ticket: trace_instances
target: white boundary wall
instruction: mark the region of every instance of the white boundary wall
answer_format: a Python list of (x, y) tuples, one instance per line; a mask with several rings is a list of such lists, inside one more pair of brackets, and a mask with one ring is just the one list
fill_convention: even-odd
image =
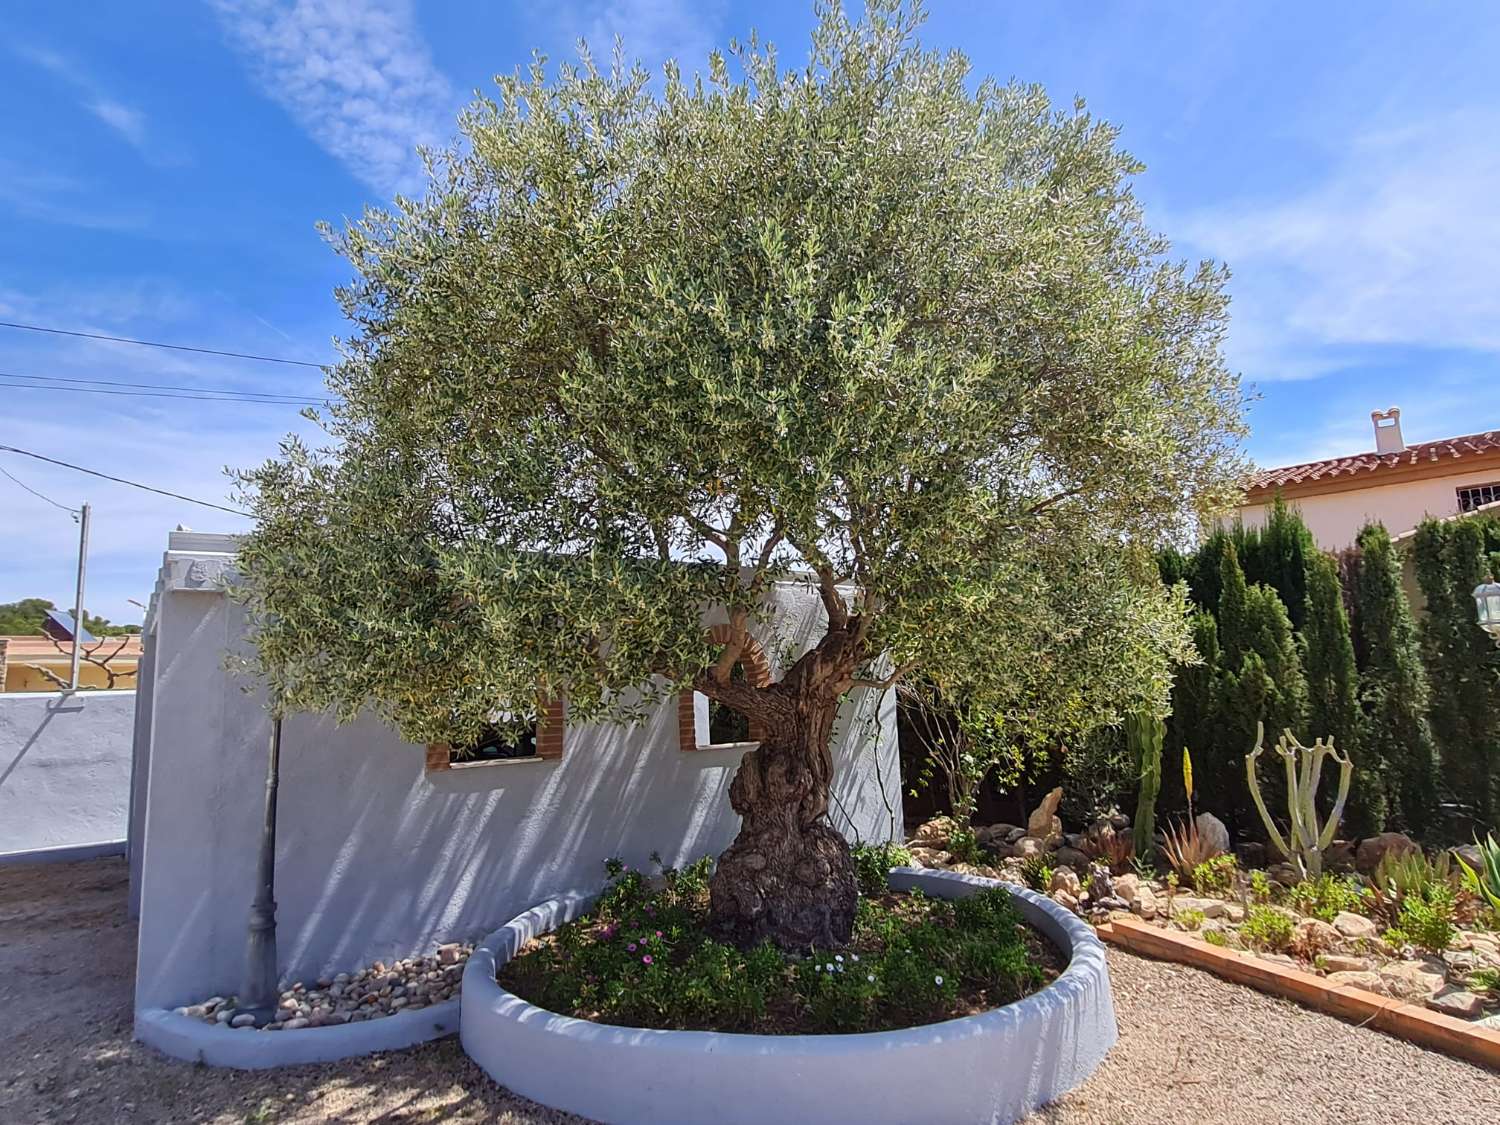
[[(370, 717), (341, 728), (321, 717), (295, 716), (283, 724), (276, 895), (282, 978), (301, 979), (422, 952), (443, 941), (478, 938), (532, 906), (563, 892), (601, 882), (607, 856), (642, 866), (654, 849), (673, 864), (723, 850), (739, 827), (726, 790), (743, 750), (680, 751), (676, 707), (667, 704), (642, 727), (566, 727), (564, 758), (425, 773), (425, 752)], [(140, 910), (136, 1011), (171, 1007), (239, 990), (255, 871), (269, 725), (260, 700), (225, 670), (224, 654), (243, 641), (243, 612), (220, 591), (233, 546), (227, 538), (174, 533), (148, 621), (136, 737), (131, 849), (134, 900)], [(890, 839), (899, 829), (900, 797), (893, 696), (861, 691), (847, 706), (835, 730), (836, 826), (867, 841)], [(782, 587), (781, 637), (804, 647), (821, 627), (821, 605), (812, 589)]]
[(76, 693), (0, 693), (0, 863), (76, 859), (122, 852), (126, 835), (135, 691), (83, 691)]

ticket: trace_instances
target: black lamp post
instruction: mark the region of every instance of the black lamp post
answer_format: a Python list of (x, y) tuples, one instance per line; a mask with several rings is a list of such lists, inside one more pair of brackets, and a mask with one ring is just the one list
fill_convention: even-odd
[(264, 814), (257, 870), (257, 889), (251, 908), (248, 928), (246, 970), (237, 1013), (254, 1015), (256, 1027), (272, 1021), (279, 1006), (276, 930), (276, 906), (274, 895), (277, 796), (281, 734), (281, 717), (276, 713), (272, 718), (265, 791)]

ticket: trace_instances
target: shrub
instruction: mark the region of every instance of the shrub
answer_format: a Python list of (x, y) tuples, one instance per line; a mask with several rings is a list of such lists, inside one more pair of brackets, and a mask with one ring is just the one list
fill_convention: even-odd
[(1287, 896), (1287, 904), (1299, 913), (1330, 923), (1339, 912), (1364, 913), (1369, 909), (1369, 896), (1364, 887), (1355, 879), (1325, 873), (1315, 878), (1305, 880), (1292, 887)]
[(1257, 869), (1250, 872), (1249, 878), (1250, 894), (1256, 903), (1267, 904), (1271, 902), (1273, 895), (1273, 885), (1267, 874), (1262, 870)]
[(1434, 884), (1423, 893), (1409, 895), (1403, 901), (1396, 925), (1386, 932), (1386, 941), (1394, 946), (1410, 944), (1439, 954), (1450, 946), (1455, 935), (1454, 919), (1456, 907), (1456, 896), (1452, 887), (1446, 884)]
[(1205, 916), (1201, 910), (1192, 909), (1175, 912), (1174, 919), (1189, 930), (1197, 930), (1203, 923)]
[(1437, 885), (1453, 887), (1456, 880), (1450, 853), (1442, 852), (1432, 857), (1415, 852), (1401, 855), (1389, 853), (1382, 858), (1371, 878), (1371, 899), (1373, 911), (1392, 925), (1397, 924), (1405, 901), (1412, 896), (1423, 898)]
[(1241, 939), (1248, 945), (1257, 949), (1279, 952), (1285, 951), (1291, 944), (1294, 932), (1294, 924), (1290, 918), (1276, 909), (1267, 906), (1253, 905), (1249, 909), (1239, 931)]
[(1203, 940), (1209, 944), (1221, 947), (1228, 947), (1229, 943), (1229, 939), (1224, 932), (1217, 930), (1213, 930), (1202, 933)]
[(1168, 827), (1165, 833), (1163, 852), (1169, 864), (1180, 880), (1193, 884), (1194, 871), (1199, 867), (1222, 853), (1198, 830), (1195, 821), (1188, 820), (1175, 827)]
[(1225, 894), (1232, 888), (1236, 869), (1235, 858), (1231, 855), (1223, 854), (1197, 865), (1191, 873), (1191, 883), (1198, 892), (1208, 894)]
[(1032, 889), (1045, 894), (1049, 889), (1054, 872), (1048, 857), (1041, 855), (1027, 856), (1022, 862), (1020, 872), (1023, 882)]
[(1492, 999), (1500, 1000), (1500, 969), (1490, 968), (1485, 968), (1476, 971), (1469, 976), (1468, 983), (1471, 990), (1477, 993), (1489, 995)]
[(887, 874), (892, 867), (912, 865), (912, 857), (907, 848), (891, 841), (879, 844), (858, 845), (851, 849), (860, 892), (864, 896), (877, 896), (883, 894), (888, 888)]
[[(556, 1012), (625, 1026), (820, 1033), (887, 1029), (951, 1018), (979, 1006), (996, 1007), (1035, 990), (1045, 978), (1028, 944), (1028, 932), (1008, 893), (997, 887), (952, 903), (915, 893), (861, 898), (851, 944), (837, 951), (811, 949), (805, 956), (787, 954), (766, 942), (745, 951), (708, 935), (707, 859), (666, 875), (659, 889), (617, 860), (609, 863), (610, 879), (592, 914), (566, 925), (504, 966), (500, 977), (510, 990)], [(880, 870), (879, 847), (866, 850), (865, 868)]]

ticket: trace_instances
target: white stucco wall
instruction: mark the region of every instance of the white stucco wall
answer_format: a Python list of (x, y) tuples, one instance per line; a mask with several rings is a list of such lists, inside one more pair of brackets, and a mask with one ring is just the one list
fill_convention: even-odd
[(126, 838), (134, 700), (135, 692), (0, 693), (0, 862), (28, 859), (81, 857), (92, 850), (116, 847)]
[[(665, 706), (643, 727), (567, 727), (561, 762), (528, 761), (425, 773), (425, 752), (369, 717), (341, 729), (325, 718), (301, 715), (284, 722), (276, 888), (280, 966), (284, 979), (298, 979), (427, 950), (439, 942), (480, 936), (557, 893), (598, 885), (607, 856), (643, 865), (654, 849), (672, 864), (724, 849), (739, 826), (727, 800), (727, 786), (743, 750), (681, 752), (674, 706)], [(169, 578), (156, 598), (148, 639), (151, 713), (140, 725), (137, 866), (140, 924), (136, 1008), (168, 1007), (239, 988), (247, 917), (253, 891), (268, 725), (261, 703), (225, 671), (223, 653), (242, 641), (242, 612), (200, 576), (213, 570), (212, 562), (198, 568), (199, 590)], [(836, 727), (837, 827), (867, 840), (888, 839), (899, 829), (900, 797), (892, 696), (865, 692), (852, 702)], [(783, 592), (788, 608), (781, 634), (805, 644), (820, 622), (821, 608), (812, 591)], [(192, 560), (169, 552), (167, 571), (185, 577)]]
[[(1457, 489), (1500, 481), (1500, 467), (1491, 466), (1478, 471), (1310, 496), (1288, 496), (1287, 503), (1299, 510), (1319, 546), (1326, 550), (1339, 550), (1352, 545), (1365, 523), (1379, 520), (1394, 537), (1412, 528), (1429, 515), (1440, 518), (1458, 513)], [(1247, 504), (1239, 510), (1239, 516), (1247, 527), (1263, 526), (1270, 503)]]

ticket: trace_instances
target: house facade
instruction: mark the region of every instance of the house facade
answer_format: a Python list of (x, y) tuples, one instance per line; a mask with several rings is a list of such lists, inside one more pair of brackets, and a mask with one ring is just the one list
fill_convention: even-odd
[(1400, 537), (1428, 517), (1447, 518), (1500, 501), (1500, 429), (1408, 445), (1403, 439), (1399, 407), (1372, 412), (1375, 446), (1372, 452), (1257, 471), (1237, 514), (1246, 526), (1260, 526), (1278, 494), (1299, 511), (1320, 548), (1337, 551), (1352, 545), (1363, 525), (1379, 520), (1393, 536)]

